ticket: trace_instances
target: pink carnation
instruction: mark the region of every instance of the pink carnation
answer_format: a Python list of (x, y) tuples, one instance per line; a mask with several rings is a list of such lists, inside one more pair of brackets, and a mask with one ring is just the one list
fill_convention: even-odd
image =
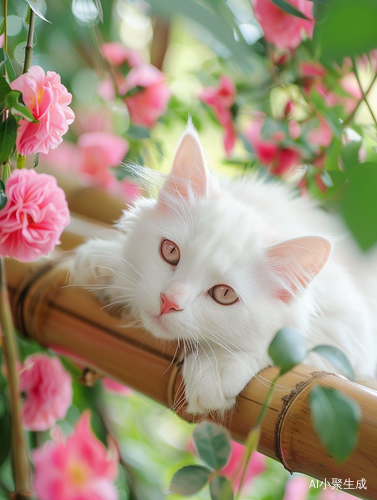
[(0, 257), (9, 256), (25, 262), (34, 260), (54, 249), (55, 245), (60, 243), (59, 238), (64, 228), (70, 220), (68, 207), (63, 190), (58, 186), (55, 177), (45, 174), (37, 174), (34, 170), (23, 169), (19, 170), (14, 170), (6, 183), (7, 204), (0, 212)]
[(73, 432), (65, 440), (60, 436), (56, 436), (55, 442), (49, 441), (31, 453), (35, 465), (34, 486), (35, 493), (39, 500), (118, 500), (118, 493), (113, 483), (117, 474), (117, 467), (114, 457), (109, 457), (105, 447), (94, 435), (90, 427), (90, 414), (86, 411), (77, 423)]
[(50, 148), (55, 149), (62, 141), (62, 137), (67, 131), (69, 126), (74, 120), (74, 112), (68, 107), (73, 97), (61, 83), (60, 77), (57, 73), (48, 71), (46, 75), (41, 67), (35, 65), (29, 69), (27, 73), (23, 74), (12, 82), (9, 86), (14, 90), (19, 90), (22, 94), (24, 103), (30, 110), (38, 123), (34, 123), (30, 122), (25, 119), (20, 119), (17, 133), (16, 146), (19, 154), (24, 155), (41, 152), (47, 154)]
[(117, 181), (115, 177), (108, 168), (111, 167), (118, 167), (128, 150), (128, 142), (123, 138), (116, 135), (102, 132), (94, 132), (81, 135), (78, 141), (78, 167), (79, 171), (83, 177), (88, 183), (100, 185), (106, 189), (116, 190)]
[(234, 83), (229, 77), (222, 75), (219, 80), (219, 87), (208, 87), (204, 88), (199, 97), (203, 102), (214, 109), (215, 115), (219, 123), (225, 130), (224, 139), (223, 139), (225, 151), (229, 157), (234, 147), (237, 136), (232, 114), (231, 109), (235, 102), (236, 90)]
[(142, 86), (142, 88), (124, 99), (129, 111), (131, 122), (136, 125), (150, 127), (154, 126), (158, 118), (165, 113), (171, 93), (166, 83), (164, 74), (153, 66), (144, 64), (145, 65), (134, 67), (128, 74), (124, 82), (120, 85), (118, 90), (121, 95), (125, 95), (130, 91)]
[(289, 175), (293, 171), (301, 164), (301, 156), (299, 152), (291, 147), (285, 147), (279, 143), (281, 139), (276, 137), (267, 139), (262, 138), (261, 131), (263, 124), (263, 117), (258, 117), (249, 127), (244, 134), (246, 139), (250, 144), (252, 146), (254, 154), (260, 163), (265, 166), (268, 167), (271, 174), (281, 176)]
[(102, 54), (105, 59), (110, 63), (115, 66), (120, 66), (126, 62), (130, 67), (139, 66), (145, 63), (139, 53), (125, 47), (122, 43), (118, 42), (108, 42), (101, 45), (101, 50)]
[(314, 25), (312, 17), (313, 2), (306, 0), (286, 0), (311, 20), (307, 20), (287, 14), (270, 0), (251, 0), (255, 17), (261, 26), (266, 40), (281, 49), (294, 49), (301, 43), (302, 37), (302, 32), (305, 31), (308, 37), (311, 39)]
[(106, 391), (110, 393), (119, 395), (124, 396), (128, 396), (133, 394), (133, 393), (132, 389), (110, 378), (103, 378), (102, 381), (102, 385), (105, 390)]
[(20, 391), (25, 392), (25, 399), (23, 403), (22, 416), (24, 425), (27, 429), (35, 431), (43, 431), (49, 429), (55, 424), (57, 420), (64, 418), (72, 402), (72, 382), (70, 374), (66, 372), (61, 362), (58, 358), (52, 358), (43, 354), (36, 354), (30, 356), (25, 360), (23, 368), (20, 374)]
[[(244, 446), (234, 441), (231, 441), (232, 448), (229, 460), (225, 467), (219, 472), (230, 480), (233, 480), (241, 459), (244, 448)], [(248, 465), (246, 472), (244, 486), (246, 488), (254, 478), (263, 472), (266, 468), (266, 457), (257, 452), (254, 452)], [(242, 472), (241, 470), (234, 481), (234, 486), (237, 491), (241, 480)]]

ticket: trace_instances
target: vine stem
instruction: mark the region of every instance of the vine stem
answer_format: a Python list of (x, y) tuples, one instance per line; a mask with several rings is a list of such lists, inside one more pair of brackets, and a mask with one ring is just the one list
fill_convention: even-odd
[[(366, 104), (368, 108), (374, 122), (377, 127), (377, 120), (367, 98), (367, 96), (363, 89), (360, 79), (356, 61), (355, 57), (352, 58), (353, 71), (356, 77), (360, 90), (362, 94), (362, 99)], [(372, 83), (374, 83), (375, 77), (373, 81)], [(370, 86), (368, 90), (369, 92), (370, 88)]]
[(33, 41), (34, 35), (35, 21), (36, 17), (35, 12), (31, 9), (30, 8), (29, 28), (27, 40), (27, 44), (25, 50), (25, 59), (24, 63), (23, 74), (27, 72), (30, 66), (32, 57), (33, 49)]
[(12, 422), (12, 444), (15, 491), (13, 498), (20, 500), (30, 497), (29, 470), (29, 463), (25, 433), (22, 425), (21, 408), (21, 400), (19, 390), (19, 378), (17, 364), (18, 356), (18, 352), (6, 283), (4, 259), (0, 259), (0, 321), (3, 332), (3, 352), (5, 365), (7, 376), (8, 395)]

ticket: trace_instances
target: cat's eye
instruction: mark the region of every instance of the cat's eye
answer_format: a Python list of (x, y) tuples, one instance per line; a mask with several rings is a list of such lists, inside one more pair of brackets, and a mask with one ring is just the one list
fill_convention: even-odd
[(209, 295), (217, 302), (222, 305), (230, 305), (238, 301), (238, 297), (236, 293), (230, 286), (226, 285), (216, 285), (208, 291)]
[(177, 245), (173, 242), (167, 239), (164, 239), (161, 244), (160, 251), (161, 255), (165, 261), (174, 266), (176, 266), (178, 263), (180, 259), (180, 251)]

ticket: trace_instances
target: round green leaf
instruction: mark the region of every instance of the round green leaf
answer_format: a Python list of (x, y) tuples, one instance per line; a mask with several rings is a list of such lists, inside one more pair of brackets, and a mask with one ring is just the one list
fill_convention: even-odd
[(312, 351), (319, 354), (328, 360), (334, 367), (334, 368), (347, 377), (351, 380), (355, 381), (354, 373), (350, 362), (345, 354), (339, 349), (333, 346), (327, 345), (320, 345), (313, 348)]
[(170, 493), (185, 496), (190, 496), (200, 491), (207, 483), (210, 475), (212, 471), (203, 466), (191, 465), (182, 468), (175, 473), (172, 480), (170, 487)]
[(270, 344), (268, 353), (274, 364), (281, 369), (280, 374), (282, 375), (290, 370), (295, 366), (303, 361), (307, 355), (306, 343), (304, 338), (294, 329), (289, 327), (286, 327), (279, 330)]
[(355, 448), (357, 443), (357, 433), (361, 414), (359, 406), (355, 401), (344, 394), (336, 390), (315, 386), (310, 393), (310, 401), (311, 415), (314, 427), (322, 443), (333, 457), (340, 463), (345, 461), (351, 454)]
[(209, 422), (203, 422), (197, 425), (193, 433), (193, 437), (196, 449), (200, 457), (212, 468), (218, 470), (222, 469), (226, 464), (230, 455), (231, 447), (227, 431), (222, 427), (220, 425)]
[(212, 500), (233, 500), (234, 496), (232, 488), (230, 481), (226, 478), (221, 476), (215, 476), (210, 483), (210, 494)]

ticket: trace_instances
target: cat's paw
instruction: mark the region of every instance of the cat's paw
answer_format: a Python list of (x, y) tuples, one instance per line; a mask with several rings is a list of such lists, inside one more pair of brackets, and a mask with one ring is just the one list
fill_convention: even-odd
[(185, 364), (185, 373), (184, 377), (185, 383), (185, 391), (187, 403), (187, 413), (202, 414), (215, 411), (223, 413), (233, 407), (236, 401), (236, 397), (239, 391), (235, 392), (229, 391), (227, 386), (222, 378), (217, 365), (207, 358), (199, 359), (196, 354), (192, 354), (187, 357)]
[(98, 299), (103, 303), (107, 303), (114, 299), (114, 290), (110, 287), (113, 281), (114, 275), (107, 266), (104, 258), (98, 248), (99, 244), (99, 240), (90, 240), (78, 248), (69, 271), (68, 279), (71, 286), (80, 286), (95, 292)]

